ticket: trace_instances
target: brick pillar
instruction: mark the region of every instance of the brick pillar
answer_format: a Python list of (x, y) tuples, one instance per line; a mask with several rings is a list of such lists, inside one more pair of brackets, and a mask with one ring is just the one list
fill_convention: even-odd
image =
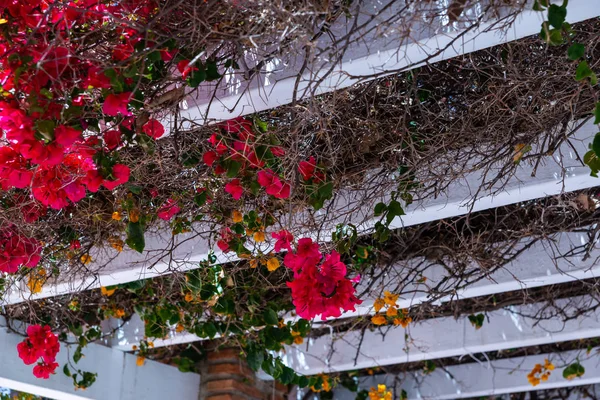
[(202, 364), (200, 368), (201, 380), (200, 396), (199, 400), (286, 400), (288, 387), (274, 381), (264, 381), (256, 377), (255, 373), (246, 365), (245, 360), (241, 359), (239, 350), (234, 348), (209, 351), (207, 359)]

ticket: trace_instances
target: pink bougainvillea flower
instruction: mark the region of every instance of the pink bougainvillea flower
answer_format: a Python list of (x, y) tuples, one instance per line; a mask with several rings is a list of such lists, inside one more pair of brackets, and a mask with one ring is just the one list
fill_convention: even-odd
[(191, 72), (199, 70), (198, 69), (198, 68), (194, 66), (190, 67), (189, 65), (190, 61), (188, 60), (182, 60), (177, 64), (177, 68), (178, 70), (182, 75), (183, 79), (186, 79)]
[(157, 139), (164, 135), (165, 131), (164, 127), (158, 120), (154, 119), (150, 119), (142, 128), (143, 132), (154, 139)]
[(302, 176), (303, 180), (307, 181), (310, 180), (313, 176), (315, 172), (316, 164), (315, 158), (312, 155), (307, 161), (303, 161), (299, 163), (299, 165), (298, 169), (300, 173)]
[(248, 120), (243, 117), (236, 117), (236, 118), (228, 120), (218, 125), (223, 129), (229, 133), (236, 133), (241, 140), (253, 139), (254, 135), (252, 131), (252, 122)]
[(44, 379), (49, 379), (49, 378), (51, 374), (55, 374), (55, 372), (58, 366), (58, 363), (54, 362), (49, 363), (41, 362), (36, 365), (33, 369), (33, 373), (37, 378)]
[(131, 116), (132, 114), (128, 109), (128, 105), (131, 98), (132, 94), (131, 92), (126, 92), (119, 94), (109, 94), (106, 98), (103, 105), (103, 113), (110, 116), (117, 116), (120, 114), (123, 116)]
[(114, 190), (116, 187), (129, 181), (130, 173), (130, 169), (128, 166), (121, 164), (117, 164), (113, 166), (112, 175), (115, 179), (114, 181), (104, 180), (103, 185), (109, 190)]
[(292, 251), (291, 243), (293, 242), (294, 238), (290, 232), (286, 230), (282, 230), (278, 232), (273, 232), (271, 235), (273, 239), (277, 239), (274, 247), (275, 252), (279, 252), (283, 249), (287, 249), (288, 251)]
[(214, 151), (208, 151), (203, 154), (203, 162), (208, 166), (212, 166), (214, 163), (219, 157)]
[(274, 146), (270, 148), (272, 154), (276, 157), (281, 157), (285, 155), (285, 151), (282, 147), (278, 146)]
[(239, 200), (243, 194), (243, 188), (240, 183), (240, 179), (233, 179), (233, 180), (226, 184), (225, 187), (225, 191), (228, 193), (232, 195), (232, 196), (235, 200)]
[(260, 186), (265, 187), (267, 194), (268, 194), (280, 199), (285, 199), (289, 197), (291, 188), (287, 182), (283, 182), (275, 175), (271, 169), (267, 169), (258, 172), (257, 176), (257, 180)]
[(176, 201), (172, 199), (168, 199), (163, 205), (161, 205), (157, 211), (158, 217), (166, 221), (171, 220), (181, 210), (178, 206)]
[(217, 241), (217, 245), (222, 252), (225, 253), (229, 252), (230, 250), (229, 246), (227, 242), (221, 239)]
[(76, 141), (80, 140), (82, 136), (82, 132), (80, 130), (67, 126), (63, 125), (59, 125), (54, 129), (55, 141), (66, 148), (71, 147)]
[(121, 143), (121, 132), (118, 130), (110, 130), (106, 132), (105, 132), (103, 136), (103, 138), (107, 148), (110, 150), (113, 150), (117, 148)]
[(156, 188), (153, 188), (149, 189), (150, 194), (153, 199), (157, 197), (159, 193), (157, 189)]
[(36, 347), (35, 349), (27, 339), (26, 341), (20, 342), (17, 346), (18, 355), (23, 361), (26, 365), (30, 365), (36, 363), (41, 356), (41, 352)]
[(110, 78), (107, 77), (101, 69), (96, 66), (92, 65), (87, 68), (88, 77), (84, 81), (82, 85), (83, 89), (94, 88), (98, 88), (102, 89), (111, 87), (111, 83)]

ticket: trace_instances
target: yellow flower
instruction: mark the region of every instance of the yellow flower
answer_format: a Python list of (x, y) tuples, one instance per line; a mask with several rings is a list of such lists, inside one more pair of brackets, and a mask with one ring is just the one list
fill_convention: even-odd
[(555, 368), (555, 366), (547, 359), (545, 359), (544, 364), (544, 368), (550, 371), (554, 370)]
[(386, 313), (386, 316), (389, 317), (393, 317), (397, 315), (398, 313), (397, 309), (394, 307), (389, 307)]
[(392, 294), (391, 292), (387, 291), (385, 291), (384, 294), (384, 302), (389, 306), (396, 306), (396, 303), (399, 297), (399, 294)]
[(116, 289), (116, 288), (111, 289), (107, 289), (107, 288), (102, 286), (100, 289), (101, 289), (101, 294), (108, 297), (112, 296), (115, 293)]
[(32, 294), (37, 294), (41, 292), (44, 284), (46, 280), (46, 272), (43, 268), (35, 271), (32, 271), (29, 275), (27, 286), (28, 286)]
[(121, 318), (125, 316), (125, 312), (124, 309), (120, 308), (119, 309), (115, 309), (113, 312), (115, 317), (117, 318)]
[(258, 260), (257, 259), (253, 259), (249, 261), (251, 269), (252, 268), (257, 268), (258, 264)]
[(3, 18), (1, 18), (0, 21), (0, 26), (1, 24), (5, 24), (9, 21)]
[(128, 216), (129, 214), (129, 221), (133, 223), (137, 223), (139, 221), (140, 215), (140, 211), (137, 209), (132, 209), (134, 210), (130, 210)]
[(184, 298), (187, 303), (188, 301), (188, 303), (193, 301), (194, 300), (194, 296), (189, 292), (186, 293)]
[(176, 332), (179, 333), (183, 332), (185, 330), (184, 326), (180, 323), (178, 323), (176, 327)]
[(299, 345), (303, 343), (303, 338), (301, 336), (297, 336), (293, 338), (295, 339), (293, 340), (296, 345)]
[(274, 257), (273, 257), (267, 261), (267, 268), (270, 272), (274, 272), (276, 270), (280, 267), (280, 263), (278, 259)]
[(377, 388), (373, 387), (372, 386), (368, 394), (370, 400), (392, 400), (392, 392), (387, 390), (387, 386), (383, 384), (379, 384), (378, 383)]
[(232, 213), (232, 219), (234, 223), (238, 223), (243, 221), (243, 217), (242, 213), (236, 210), (235, 209)]
[(120, 221), (121, 220), (121, 216), (120, 212), (116, 211), (115, 210), (112, 214), (112, 219), (116, 221)]
[(144, 365), (145, 363), (145, 357), (141, 356), (138, 356), (136, 360), (136, 365), (140, 367)]
[(257, 243), (261, 243), (265, 241), (265, 233), (263, 232), (255, 232), (253, 235), (254, 241)]
[(108, 241), (111, 247), (119, 252), (122, 252), (124, 247), (124, 242), (120, 238), (114, 237), (112, 237), (108, 239)]
[(154, 348), (154, 343), (151, 341), (147, 343), (148, 345), (148, 347), (153, 348)]
[(88, 265), (89, 264), (93, 261), (91, 256), (89, 254), (85, 254), (80, 257), (81, 264), (82, 262), (84, 265)]
[(378, 312), (384, 307), (385, 303), (383, 299), (378, 298), (374, 303), (374, 308), (375, 312)]
[(412, 322), (412, 318), (410, 317), (403, 317), (401, 318), (395, 318), (393, 321), (394, 325), (398, 326), (399, 325), (403, 327), (403, 328), (407, 328), (408, 325)]
[(387, 322), (386, 318), (383, 315), (377, 314), (371, 318), (371, 322), (376, 325), (385, 325)]

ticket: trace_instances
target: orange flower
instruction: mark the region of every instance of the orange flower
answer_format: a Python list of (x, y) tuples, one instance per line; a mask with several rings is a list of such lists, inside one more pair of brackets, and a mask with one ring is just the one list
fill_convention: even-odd
[(136, 365), (140, 367), (144, 365), (145, 363), (145, 357), (141, 356), (138, 356), (136, 360)]
[(232, 213), (232, 219), (234, 223), (238, 223), (243, 221), (243, 217), (242, 213), (236, 210), (235, 209)]
[(256, 243), (261, 243), (265, 241), (265, 233), (263, 232), (256, 232), (253, 234), (253, 238)]
[(116, 221), (120, 221), (121, 220), (121, 216), (120, 212), (116, 211), (115, 210), (112, 214), (112, 219)]
[(107, 289), (107, 288), (103, 286), (99, 289), (101, 289), (101, 294), (104, 296), (110, 297), (111, 296), (115, 293), (116, 289), (116, 288), (111, 289)]
[(267, 268), (270, 272), (274, 272), (276, 270), (280, 267), (280, 263), (278, 259), (274, 257), (273, 257), (267, 261)]
[(133, 223), (137, 223), (139, 221), (140, 215), (140, 211), (137, 209), (132, 209), (134, 210), (130, 210), (128, 216), (129, 214), (129, 221)]
[(389, 307), (386, 313), (386, 316), (389, 317), (393, 317), (397, 315), (398, 313), (397, 309), (394, 307)]
[(386, 318), (383, 315), (377, 314), (371, 318), (371, 322), (376, 325), (385, 325), (387, 322)]
[(385, 303), (383, 299), (379, 298), (374, 302), (374, 308), (375, 312), (378, 312), (384, 307)]

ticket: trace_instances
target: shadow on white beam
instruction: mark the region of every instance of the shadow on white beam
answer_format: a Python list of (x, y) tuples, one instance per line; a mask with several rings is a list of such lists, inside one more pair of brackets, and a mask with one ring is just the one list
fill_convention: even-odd
[[(521, 12), (512, 26), (502, 30), (503, 23), (496, 20), (485, 21), (476, 29), (466, 31), (436, 22), (439, 26), (412, 30), (409, 44), (397, 39), (401, 46), (390, 48), (390, 36), (359, 40), (360, 45), (351, 45), (341, 63), (332, 68), (328, 59), (329, 53), (325, 54), (320, 66), (311, 61), (310, 66), (300, 78), (298, 88), (299, 100), (313, 94), (317, 95), (345, 88), (368, 79), (360, 78), (365, 75), (378, 74), (384, 76), (399, 70), (409, 70), (422, 66), (425, 59), (430, 64), (533, 35), (539, 34), (544, 13), (528, 10)], [(203, 90), (193, 106), (181, 112), (178, 121), (185, 119), (201, 124), (208, 120), (223, 120), (269, 109), (291, 103), (301, 62), (274, 60), (250, 85), (236, 76), (227, 76), (227, 87), (217, 89), (213, 99), (213, 87)], [(567, 22), (575, 23), (600, 15), (600, 0), (570, 0), (568, 8)], [(387, 2), (366, 2), (365, 9), (374, 16)], [(334, 23), (332, 29), (342, 32), (347, 29), (346, 20), (342, 18)], [(395, 10), (391, 9), (366, 27), (365, 31), (380, 20), (382, 24)], [(316, 42), (314, 48), (328, 48), (328, 35), (321, 38), (324, 43)], [(310, 83), (322, 80), (317, 88)], [(437, 31), (437, 35), (430, 36), (432, 31)], [(470, 15), (474, 21), (478, 15)], [(446, 7), (444, 2), (439, 7)]]
[[(306, 341), (307, 345), (295, 346), (287, 346), (285, 352), (280, 355), (286, 364), (301, 374), (312, 375), (323, 373), (337, 372), (451, 357), (501, 350), (595, 337), (600, 337), (600, 310), (593, 311), (588, 315), (564, 322), (550, 310), (544, 310), (546, 303), (521, 306), (514, 306), (507, 310), (499, 310), (487, 313), (482, 329), (476, 330), (465, 316), (456, 320), (452, 317), (436, 318), (409, 325), (407, 330), (400, 327), (383, 327), (381, 331), (349, 331), (332, 336), (328, 335)], [(574, 314), (582, 306), (592, 300), (583, 296), (573, 298), (556, 300), (556, 306), (566, 312)], [(538, 314), (547, 317), (553, 317), (542, 321), (524, 316), (533, 316)]]
[[(506, 394), (589, 385), (600, 384), (600, 364), (597, 359), (600, 348), (593, 348), (588, 355), (586, 350), (543, 354), (532, 356), (510, 358), (486, 362), (448, 366), (443, 370), (438, 368), (429, 375), (425, 375), (420, 371), (397, 376), (384, 375), (360, 378), (359, 389), (368, 389), (379, 384), (383, 384), (394, 389), (397, 397), (402, 389), (406, 391), (408, 400), (416, 400), (427, 399), (436, 400), (466, 398), (484, 398)], [(544, 364), (544, 359), (548, 359), (556, 365), (556, 370), (552, 372), (548, 380), (534, 387), (529, 384), (526, 376), (536, 364)], [(582, 377), (569, 380), (563, 378), (562, 371), (565, 366), (575, 361), (578, 358), (586, 373)], [(345, 389), (341, 388), (335, 390), (334, 396), (335, 400), (352, 400), (356, 399), (356, 393), (352, 393)]]
[[(200, 375), (192, 373), (182, 373), (175, 367), (148, 360), (140, 367), (136, 365), (136, 356), (96, 344), (90, 344), (83, 350), (84, 356), (75, 366), (81, 370), (99, 374), (96, 382), (86, 390), (75, 390), (72, 379), (63, 374), (62, 369), (68, 361), (68, 355), (74, 351), (63, 344), (57, 358), (59, 365), (57, 373), (46, 380), (36, 378), (32, 373), (33, 365), (26, 366), (18, 356), (16, 345), (24, 339), (0, 326), (0, 386), (57, 400), (109, 399), (114, 400), (157, 400), (172, 399), (193, 400), (198, 399), (200, 384)], [(4, 321), (0, 320), (1, 325), (5, 326)]]

